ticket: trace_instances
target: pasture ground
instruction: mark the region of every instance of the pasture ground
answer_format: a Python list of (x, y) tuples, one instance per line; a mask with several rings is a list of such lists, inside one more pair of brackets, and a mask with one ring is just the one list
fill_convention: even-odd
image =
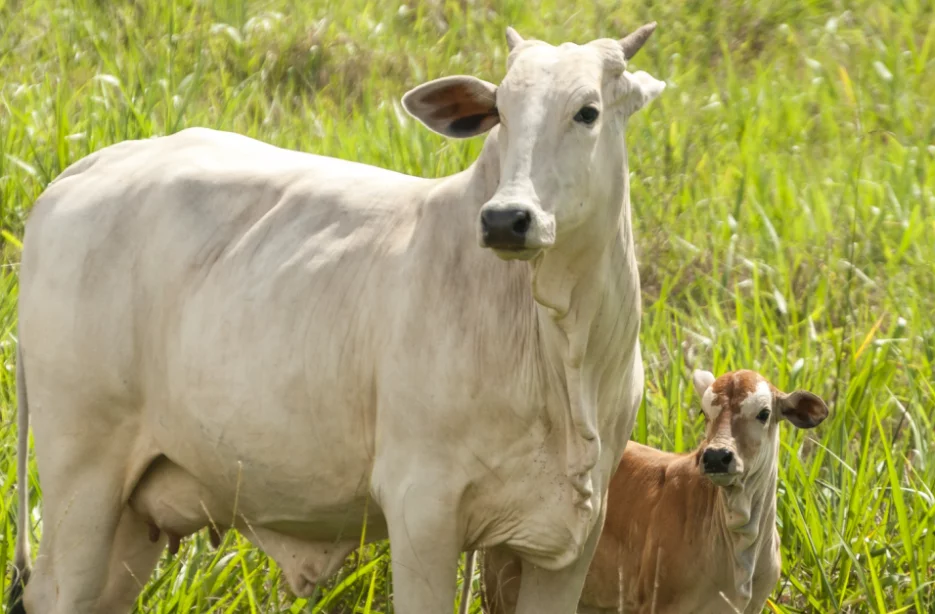
[[(554, 43), (621, 35), (652, 19), (660, 28), (632, 63), (670, 84), (659, 100), (633, 118), (628, 135), (633, 181), (632, 192), (645, 305), (641, 338), (648, 382), (635, 439), (671, 450), (689, 450), (701, 433), (701, 420), (688, 375), (695, 365), (718, 372), (745, 367), (760, 369), (783, 389), (809, 388), (832, 403), (833, 416), (814, 432), (784, 428), (778, 501), (785, 570), (769, 605), (773, 612), (935, 612), (935, 318), (935, 5), (924, 0), (781, 0), (653, 3), (648, 0), (567, 2), (548, 0), (313, 1), (200, 1), (0, 0), (0, 361), (0, 546), (1, 590), (7, 588), (14, 541), (16, 440), (13, 364), (19, 242), (28, 208), (46, 184), (71, 162), (106, 145), (199, 125), (241, 132), (279, 145), (366, 162), (428, 177), (462, 170), (480, 150), (482, 138), (457, 143), (433, 135), (403, 114), (398, 99), (408, 88), (431, 78), (464, 72), (497, 82), (505, 71), (504, 27)], [(293, 601), (275, 564), (232, 533), (216, 553), (203, 535), (188, 541), (176, 559), (166, 555), (140, 599), (140, 613), (388, 612), (388, 546), (378, 543), (351, 557), (339, 576), (311, 599)], [(31, 506), (35, 533), (41, 531), (41, 493), (33, 482)]]

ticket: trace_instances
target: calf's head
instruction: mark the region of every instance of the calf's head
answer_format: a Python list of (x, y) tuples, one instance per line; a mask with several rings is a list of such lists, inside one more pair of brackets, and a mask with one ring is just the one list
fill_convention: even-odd
[(701, 396), (706, 425), (706, 436), (700, 451), (700, 466), (703, 473), (719, 486), (730, 486), (740, 484), (769, 464), (778, 452), (778, 424), (784, 420), (799, 428), (814, 428), (828, 416), (828, 408), (822, 399), (810, 392), (798, 390), (788, 394), (779, 390), (756, 371), (744, 370), (727, 373), (716, 379), (711, 372), (697, 370), (692, 374), (695, 391)]
[(451, 76), (426, 83), (407, 92), (402, 101), (405, 109), (433, 131), (450, 137), (461, 138), (483, 134), (499, 124), (500, 182), (492, 198), (481, 208), (477, 222), (479, 245), (493, 250), (503, 259), (529, 259), (561, 242), (579, 228), (616, 228), (626, 192), (627, 168), (623, 131), (628, 117), (656, 97), (666, 85), (642, 71), (631, 73), (625, 68), (656, 27), (652, 22), (620, 40), (599, 39), (583, 45), (566, 43), (556, 47), (540, 41), (525, 40), (511, 28), (507, 28), (508, 70), (499, 87), (471, 76)]

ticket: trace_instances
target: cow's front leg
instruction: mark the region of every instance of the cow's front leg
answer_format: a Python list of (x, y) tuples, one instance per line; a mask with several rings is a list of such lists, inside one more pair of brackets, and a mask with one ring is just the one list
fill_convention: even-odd
[(602, 531), (606, 507), (602, 505), (599, 517), (587, 540), (580, 556), (577, 560), (561, 570), (549, 571), (523, 560), (522, 568), (520, 592), (517, 604), (516, 614), (575, 614), (587, 573)]
[(416, 473), (411, 477), (397, 482), (380, 497), (389, 533), (393, 575), (394, 606), (396, 614), (448, 614), (452, 613), (455, 596), (457, 566), (463, 539), (458, 533), (457, 510), (457, 497), (448, 493), (448, 485), (441, 482), (441, 476), (433, 477)]

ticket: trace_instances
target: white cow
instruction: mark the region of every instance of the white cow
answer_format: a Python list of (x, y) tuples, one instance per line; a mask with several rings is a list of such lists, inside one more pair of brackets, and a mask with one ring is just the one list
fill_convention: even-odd
[(26, 440), (30, 412), (44, 499), (43, 530), (36, 563), (22, 601), (28, 614), (116, 613), (129, 609), (165, 545), (202, 528), (235, 528), (277, 561), (294, 593), (307, 596), (358, 545), (365, 519), (368, 540), (390, 537), (396, 611), (402, 614), (450, 613), (460, 552), (506, 544), (526, 561), (519, 613), (573, 613), (602, 522), (608, 481), (629, 437), (642, 392), (639, 285), (632, 235), (624, 132), (629, 116), (663, 91), (664, 83), (626, 66), (656, 25), (651, 23), (623, 39), (553, 46), (508, 32), (508, 71), (499, 87), (466, 75), (430, 81), (405, 94), (404, 107), (430, 129), (450, 137), (470, 137), (492, 130), (479, 157), (466, 171), (441, 179), (418, 178), (347, 161), (288, 151), (233, 134), (202, 129), (106, 147), (67, 168), (38, 199), (27, 224), (20, 280), (18, 379), (20, 406), (20, 524), (15, 566), (28, 574)]

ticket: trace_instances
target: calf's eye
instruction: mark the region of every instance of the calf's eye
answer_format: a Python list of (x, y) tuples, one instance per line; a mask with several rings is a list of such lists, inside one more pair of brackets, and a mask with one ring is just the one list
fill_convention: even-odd
[(769, 419), (770, 415), (770, 410), (764, 409), (757, 415), (756, 419), (762, 423), (766, 423)]
[(587, 125), (591, 125), (595, 122), (599, 115), (598, 109), (589, 105), (581, 108), (574, 117), (574, 121)]

